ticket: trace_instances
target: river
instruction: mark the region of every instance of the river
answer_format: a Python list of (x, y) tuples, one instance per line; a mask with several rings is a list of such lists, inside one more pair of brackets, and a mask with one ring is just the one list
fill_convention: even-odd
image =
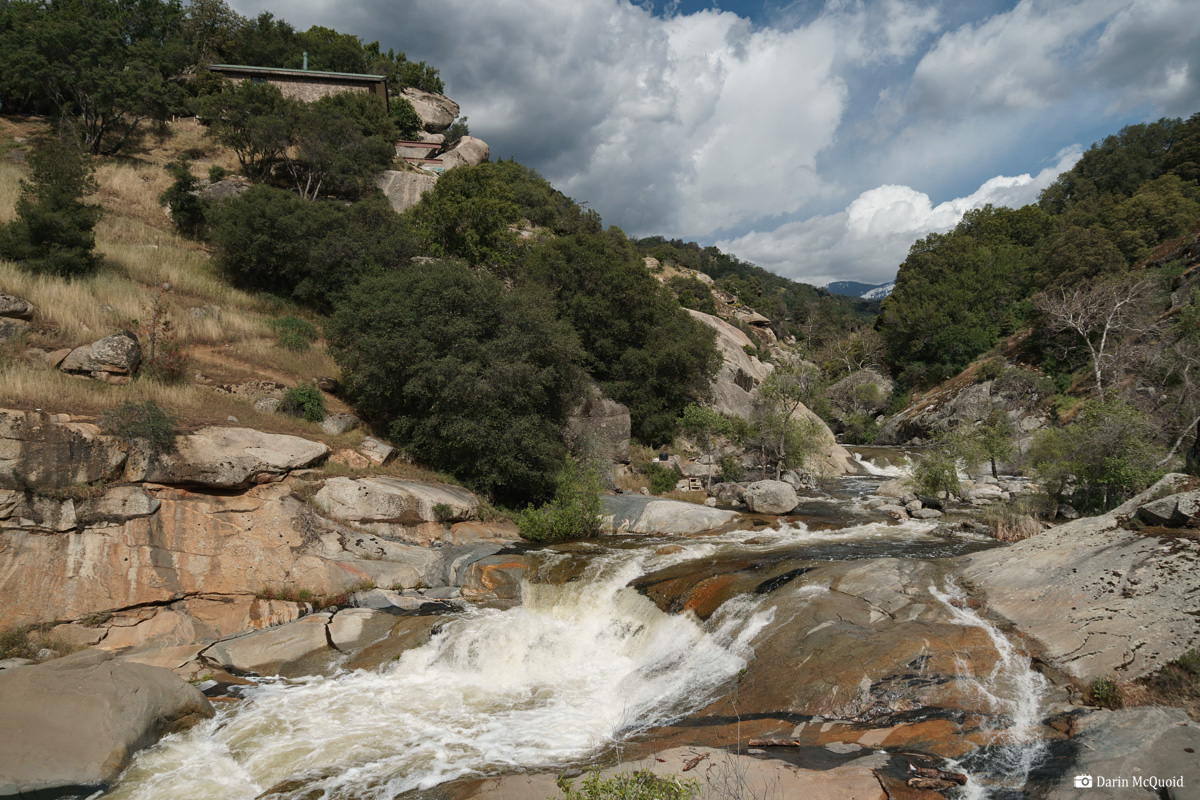
[[(544, 574), (557, 562), (585, 562), (571, 580), (558, 584), (526, 580), (521, 604), (508, 610), (472, 609), (450, 618), (425, 645), (376, 670), (341, 670), (330, 676), (260, 680), (214, 718), (139, 753), (105, 800), (252, 800), (268, 792), (272, 800), (385, 800), (461, 778), (525, 770), (555, 770), (608, 757), (620, 743), (652, 728), (688, 718), (716, 696), (755, 659), (753, 642), (785, 612), (771, 592), (737, 594), (708, 618), (665, 612), (630, 584), (649, 573), (694, 563), (702, 570), (719, 560), (788, 565), (796, 575), (815, 565), (875, 558), (938, 559), (994, 545), (980, 540), (937, 535), (933, 523), (912, 521), (897, 525), (873, 520), (858, 500), (898, 468), (871, 461), (875, 475), (845, 479), (825, 497), (807, 498), (800, 515), (783, 524), (682, 541), (650, 537), (615, 538), (542, 549), (531, 555)], [(1036, 733), (1044, 681), (1002, 634), (955, 600), (952, 584), (928, 588), (958, 625), (984, 628), (1000, 654), (991, 673), (969, 676), (977, 691), (988, 695), (998, 730), (995, 747), (960, 762), (973, 775), (964, 795), (976, 799), (1020, 784), (1040, 756)]]

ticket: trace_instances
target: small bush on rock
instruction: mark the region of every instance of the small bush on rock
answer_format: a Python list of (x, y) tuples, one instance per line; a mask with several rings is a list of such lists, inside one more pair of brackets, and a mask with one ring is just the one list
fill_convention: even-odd
[(144, 442), (148, 448), (151, 456), (156, 456), (172, 452), (176, 449), (177, 424), (175, 418), (161, 408), (152, 399), (142, 403), (124, 402), (114, 408), (106, 409), (100, 416), (99, 425), (103, 431), (129, 443)]
[(675, 466), (656, 461), (652, 461), (643, 465), (641, 471), (646, 475), (650, 484), (649, 489), (654, 494), (662, 494), (673, 490), (682, 476), (681, 472)]
[(577, 789), (569, 779), (561, 778), (556, 782), (564, 800), (688, 800), (699, 796), (699, 783), (693, 779), (686, 780), (675, 776), (658, 776), (648, 771), (640, 771), (629, 773), (620, 773), (610, 778), (602, 778), (599, 768), (592, 768)]
[(599, 477), (595, 469), (581, 468), (573, 459), (568, 459), (558, 476), (553, 500), (539, 508), (529, 507), (518, 516), (518, 527), (521, 537), (534, 542), (548, 542), (591, 537), (600, 533), (600, 501), (601, 489)]
[(1093, 703), (1101, 707), (1113, 709), (1121, 708), (1123, 704), (1120, 688), (1116, 681), (1108, 678), (1097, 678), (1090, 686), (1089, 692)]
[(287, 390), (281, 400), (278, 411), (300, 417), (309, 422), (320, 422), (324, 419), (326, 412), (323, 396), (317, 387), (308, 383), (301, 383)]

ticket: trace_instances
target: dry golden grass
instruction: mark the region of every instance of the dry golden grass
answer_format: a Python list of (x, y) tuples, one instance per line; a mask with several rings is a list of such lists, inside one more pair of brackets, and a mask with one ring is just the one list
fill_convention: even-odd
[(186, 154), (192, 161), (192, 171), (199, 179), (206, 179), (211, 166), (216, 165), (223, 167), (230, 173), (238, 171), (240, 167), (233, 152), (223, 147), (207, 136), (207, 129), (193, 117), (180, 119), (166, 124), (167, 138), (150, 138), (139, 157), (158, 165), (164, 165), (172, 161), (180, 154)]
[(89, 416), (126, 401), (139, 402), (153, 401), (176, 417), (185, 428), (193, 429), (210, 424), (230, 425), (229, 417), (236, 417), (238, 425), (268, 432), (289, 434), (324, 442), (334, 449), (354, 447), (362, 441), (362, 431), (354, 431), (336, 437), (325, 434), (317, 424), (283, 414), (260, 412), (254, 409), (251, 400), (233, 395), (217, 392), (205, 386), (191, 383), (165, 384), (142, 378), (118, 386), (71, 376), (45, 366), (18, 361), (0, 364), (0, 407), (38, 409), (49, 412)]
[[(193, 173), (204, 179), (213, 163), (236, 171), (234, 154), (210, 141), (193, 119), (167, 125), (165, 138), (147, 137), (136, 156), (97, 161), (97, 191), (91, 199), (105, 210), (96, 228), (96, 250), (105, 260), (98, 274), (72, 281), (31, 274), (8, 262), (0, 262), (0, 291), (28, 298), (37, 309), (30, 335), (0, 352), (0, 405), (90, 415), (126, 400), (153, 400), (191, 427), (212, 423), (227, 424), (227, 417), (236, 417), (241, 425), (322, 440), (336, 448), (355, 447), (362, 439), (361, 431), (330, 438), (315, 425), (288, 416), (255, 412), (249, 400), (195, 384), (165, 385), (142, 378), (121, 387), (75, 378), (25, 359), (22, 346), (74, 347), (147, 320), (156, 287), (167, 281), (172, 288), (162, 296), (176, 342), (183, 346), (189, 377), (197, 370), (236, 381), (265, 377), (291, 385), (319, 376), (337, 376), (340, 372), (321, 341), (302, 354), (276, 347), (269, 320), (279, 311), (269, 301), (230, 287), (213, 271), (205, 246), (178, 236), (157, 199), (172, 181), (163, 167), (183, 152), (193, 159)], [(0, 220), (13, 219), (23, 166), (0, 160)], [(27, 141), (45, 127), (41, 122), (0, 119), (0, 141)], [(438, 476), (409, 465), (398, 465), (387, 473), (434, 479)], [(341, 401), (327, 397), (331, 412), (345, 410)]]
[(111, 271), (105, 271), (85, 279), (67, 281), (57, 277), (31, 274), (8, 262), (0, 261), (0, 290), (28, 299), (36, 308), (35, 327), (44, 334), (44, 341), (39, 343), (72, 346), (91, 341), (126, 327), (138, 316), (144, 290), (121, 274)]
[(634, 493), (640, 493), (643, 488), (649, 489), (649, 480), (642, 474), (635, 472), (626, 472), (617, 476), (615, 482), (617, 487), (623, 491)]
[(231, 353), (239, 359), (263, 369), (284, 373), (306, 381), (319, 376), (339, 377), (341, 371), (322, 341), (314, 342), (307, 351), (297, 352), (276, 346), (274, 338), (256, 338), (241, 341), (229, 349)]
[(105, 161), (99, 163), (95, 171), (97, 190), (95, 197), (107, 214), (114, 214), (124, 218), (132, 218), (166, 231), (170, 223), (165, 211), (157, 199), (171, 184), (171, 180), (165, 169), (158, 165), (127, 161)]
[(19, 193), (19, 183), (25, 172), (16, 163), (8, 162), (0, 162), (0, 223), (9, 222), (15, 218), (15, 208)]

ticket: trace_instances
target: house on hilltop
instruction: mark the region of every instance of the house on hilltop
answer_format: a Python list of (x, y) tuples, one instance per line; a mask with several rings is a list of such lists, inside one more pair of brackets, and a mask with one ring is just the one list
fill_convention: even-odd
[(366, 92), (378, 98), (389, 108), (386, 77), (377, 75), (329, 72), (304, 69), (289, 69), (217, 64), (207, 67), (210, 71), (232, 80), (249, 80), (261, 83), (270, 83), (278, 87), (285, 97), (312, 102), (324, 97), (345, 92)]

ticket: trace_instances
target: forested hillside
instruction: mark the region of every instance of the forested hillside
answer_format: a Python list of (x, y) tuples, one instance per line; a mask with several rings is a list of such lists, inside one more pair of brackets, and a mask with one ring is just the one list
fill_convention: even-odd
[(787, 279), (711, 246), (703, 247), (696, 243), (655, 236), (637, 240), (636, 245), (641, 255), (652, 257), (663, 263), (703, 272), (714, 279), (717, 288), (734, 296), (770, 319), (774, 330), (782, 340), (793, 334), (799, 338), (826, 339), (855, 326), (863, 319), (873, 317), (879, 307), (875, 302), (834, 295), (826, 290)]
[[(1090, 148), (1079, 162), (1043, 193), (1038, 204), (1018, 209), (988, 207), (968, 213), (951, 233), (931, 235), (915, 243), (898, 273), (895, 290), (883, 304), (878, 329), (885, 339), (888, 363), (904, 386), (926, 385), (951, 376), (1005, 337), (1045, 320), (1035, 311), (1034, 296), (1098, 281), (1119, 281), (1125, 276), (1143, 273), (1153, 256), (1169, 256), (1171, 244), (1195, 230), (1200, 214), (1200, 114), (1186, 121), (1168, 120), (1128, 127)], [(1058, 375), (1073, 365), (1046, 364)], [(1169, 270), (1145, 274), (1172, 280)]]
[[(954, 405), (972, 384), (985, 383), (967, 417), (1002, 451), (1036, 469), (1053, 496), (1072, 495), (1081, 507), (1105, 508), (1143, 487), (1190, 446), (1189, 469), (1197, 469), (1196, 437), (1200, 429), (1200, 116), (1130, 126), (1092, 146), (1077, 164), (1042, 193), (1038, 204), (1017, 209), (988, 207), (967, 213), (952, 232), (928, 236), (914, 243), (875, 325), (883, 341), (886, 362), (903, 390), (924, 390), (953, 378), (918, 400), (888, 432), (893, 439), (920, 417)], [(1034, 436), (1028, 453), (1013, 451), (1012, 417), (1029, 413), (1033, 429), (1048, 412), (1067, 428), (1052, 427)], [(954, 435), (965, 436), (964, 429), (940, 437), (946, 452), (955, 453)]]

